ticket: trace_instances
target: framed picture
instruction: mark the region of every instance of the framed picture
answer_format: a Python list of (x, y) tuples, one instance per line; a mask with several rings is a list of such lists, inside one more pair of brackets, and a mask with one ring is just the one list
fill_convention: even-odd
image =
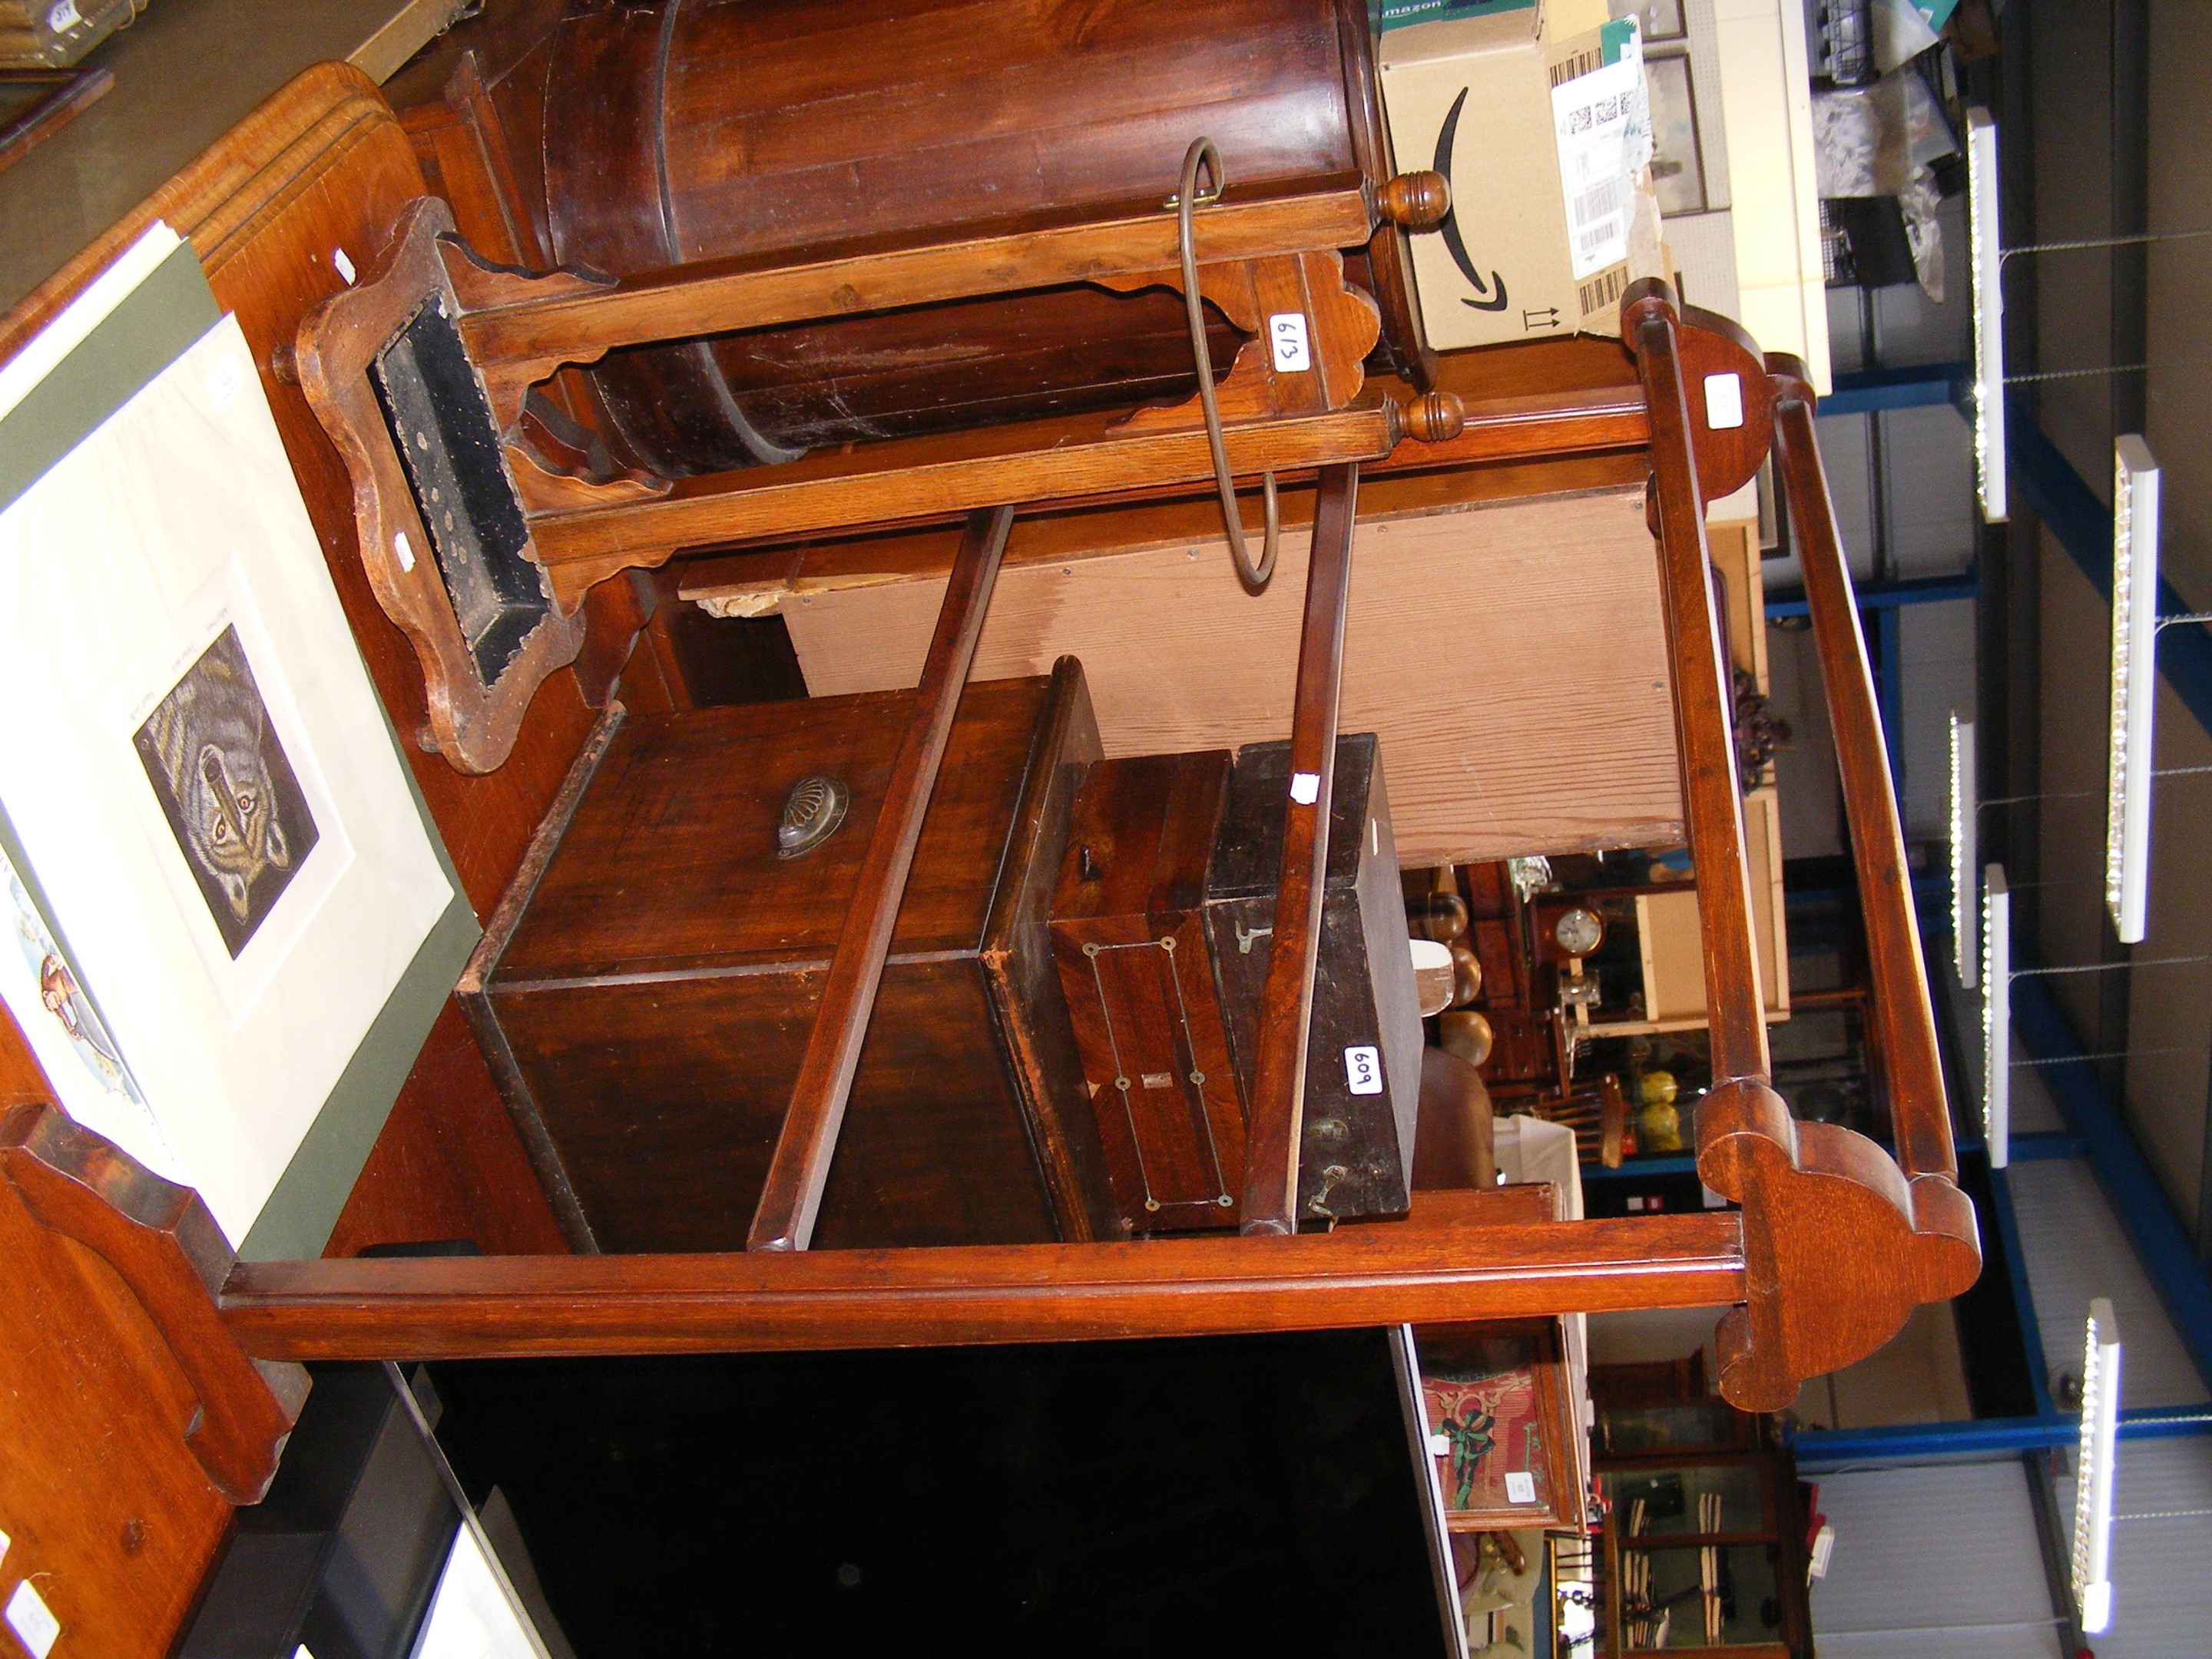
[(58, 131), (112, 88), (112, 72), (100, 67), (64, 70), (0, 70), (0, 170), (3, 170)]
[(1629, 13), (1638, 19), (1641, 38), (1644, 43), (1683, 40), (1687, 38), (1686, 11), (1687, 0), (1638, 0)]
[(1547, 1320), (1494, 1325), (1415, 1328), (1429, 1447), (1443, 1488), (1447, 1525), (1454, 1532), (1582, 1525), (1584, 1506), (1572, 1436), (1577, 1431), (1565, 1383), (1562, 1333), (1558, 1321)]
[(40, 960), (39, 1003), (2, 951), (0, 980), (65, 1109), (153, 1167), (197, 1188), (234, 1248), (248, 1255), (316, 1254), (477, 933), (361, 659), (238, 324), (219, 315), (189, 247), (149, 253), (88, 325), (64, 313), (41, 372), (0, 377), (0, 805), (16, 957)]
[(1653, 129), (1654, 153), (1651, 167), (1654, 187), (1662, 216), (1705, 212), (1708, 204), (1690, 60), (1685, 53), (1650, 56), (1644, 61)]

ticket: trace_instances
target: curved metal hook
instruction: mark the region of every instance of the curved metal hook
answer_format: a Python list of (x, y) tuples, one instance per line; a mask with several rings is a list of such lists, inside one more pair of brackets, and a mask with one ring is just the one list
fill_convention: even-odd
[[(1277, 484), (1272, 471), (1263, 473), (1265, 524), (1261, 556), (1256, 568), (1251, 561), (1237, 505), (1215, 394), (1212, 360), (1206, 337), (1192, 234), (1194, 207), (1217, 202), (1225, 187), (1225, 177), (1218, 149), (1210, 138), (1200, 136), (1186, 150), (1178, 191), (1168, 203), (1178, 214), (1178, 249), (1188, 326), (1198, 375), (1199, 396), (1231, 556), (1240, 580), (1255, 594), (1266, 587), (1276, 565), (1280, 532)], [(1213, 180), (1209, 191), (1200, 192), (1197, 179), (1202, 165)]]

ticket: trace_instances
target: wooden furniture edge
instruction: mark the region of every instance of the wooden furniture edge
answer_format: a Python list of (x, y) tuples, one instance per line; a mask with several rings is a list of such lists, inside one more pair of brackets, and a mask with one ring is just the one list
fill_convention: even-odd
[(308, 1390), (308, 1376), (296, 1365), (248, 1358), (217, 1316), (212, 1298), (235, 1263), (234, 1255), (198, 1194), (150, 1172), (106, 1139), (76, 1124), (54, 1105), (17, 1105), (0, 1117), (0, 1170), (36, 1222), (89, 1250), (115, 1273), (153, 1326), (198, 1402), (183, 1437), (216, 1490), (234, 1506), (258, 1503), (265, 1492)]
[(277, 1358), (439, 1358), (949, 1346), (1475, 1321), (1628, 1307), (1726, 1307), (1745, 1294), (1739, 1218), (1722, 1212), (1617, 1220), (1489, 1223), (1490, 1194), (1421, 1194), (1409, 1218), (1288, 1237), (1195, 1237), (1127, 1242), (696, 1255), (379, 1259), (240, 1264), (219, 1298), (223, 1319), (249, 1353)]
[[(1635, 283), (1623, 301), (1623, 335), (1638, 356), (1653, 428), (1650, 516), (1660, 545), (1686, 805), (1704, 934), (1715, 1086), (1698, 1108), (1697, 1161), (1705, 1184), (1742, 1204), (1748, 1295), (1720, 1324), (1721, 1392), (1741, 1410), (1778, 1411), (1794, 1399), (1800, 1380), (1850, 1364), (1889, 1340), (1917, 1305), (1960, 1294), (1978, 1277), (1980, 1258), (1972, 1206), (1944, 1169), (1903, 1168), (1871, 1139), (1830, 1125), (1796, 1122), (1773, 1088), (1751, 948), (1747, 873), (1726, 670), (1705, 549), (1703, 504), (1709, 469), (1702, 464), (1685, 372), (1723, 360), (1697, 342), (1702, 327), (1683, 322), (1665, 285)], [(1862, 877), (1881, 898), (1881, 866), (1869, 873), (1864, 859), (1895, 830), (1894, 799), (1866, 789), (1859, 796), (1871, 835), (1864, 850), (1854, 837)], [(1863, 650), (1854, 661), (1839, 647), (1823, 656), (1833, 699), (1872, 701)], [(1809, 427), (1809, 406), (1784, 389), (1780, 410), (1771, 386), (1759, 397), (1765, 443), (1775, 444), (1778, 418)], [(1865, 754), (1847, 720), (1836, 726), (1841, 769), (1887, 764)], [(1813, 490), (1826, 506), (1826, 479), (1802, 465), (1792, 514), (1806, 511)], [(1832, 581), (1826, 608), (1850, 600)], [(1948, 1119), (1937, 1133), (1948, 1152)]]
[(1291, 776), (1276, 894), (1276, 934), (1261, 991), (1243, 1179), (1241, 1229), (1247, 1235), (1296, 1231), (1310, 1019), (1322, 916), (1346, 625), (1349, 607), (1358, 481), (1357, 463), (1326, 469), (1317, 491), (1296, 677), (1289, 761)]

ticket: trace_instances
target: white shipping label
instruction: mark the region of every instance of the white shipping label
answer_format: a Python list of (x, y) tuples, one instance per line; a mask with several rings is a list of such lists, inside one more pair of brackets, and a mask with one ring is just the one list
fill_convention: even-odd
[(1537, 1501), (1534, 1474), (1528, 1471), (1508, 1471), (1504, 1478), (1508, 1502), (1517, 1504), (1533, 1504)]
[(1632, 137), (1639, 125), (1649, 135), (1640, 55), (1626, 52), (1618, 60), (1554, 87), (1551, 93), (1561, 182), (1566, 210), (1572, 274), (1577, 282), (1628, 258), (1628, 235), (1634, 204)]
[(1378, 1048), (1373, 1046), (1362, 1045), (1346, 1048), (1344, 1054), (1349, 1091), (1355, 1096), (1376, 1095), (1382, 1092), (1383, 1084)]
[(1268, 333), (1272, 343), (1273, 367), (1277, 372), (1304, 372), (1311, 369), (1307, 318), (1301, 313), (1272, 313), (1268, 319)]

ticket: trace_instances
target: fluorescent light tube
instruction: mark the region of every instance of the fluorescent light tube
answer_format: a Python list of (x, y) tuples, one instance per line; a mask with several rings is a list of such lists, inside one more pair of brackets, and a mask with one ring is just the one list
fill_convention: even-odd
[(2121, 1345), (2111, 1302), (2102, 1297), (2093, 1299), (2087, 1321), (2072, 1556), (2072, 1585), (2084, 1634), (2101, 1634), (2109, 1629), (2112, 1608), (2110, 1555), (2121, 1373)]
[(1993, 862), (1986, 867), (1982, 908), (1982, 984), (1984, 1070), (1983, 1110), (1988, 1157), (1991, 1168), (2004, 1168), (2008, 1163), (2010, 1041), (2009, 896), (2002, 866)]
[(1961, 988), (1974, 989), (1978, 983), (1979, 947), (1976, 875), (1978, 866), (1975, 726), (1972, 720), (1962, 720), (1954, 709), (1949, 714), (1949, 841), (1954, 963)]
[(1970, 108), (1967, 112), (1969, 258), (1972, 288), (1972, 323), (1974, 353), (1974, 431), (1978, 500), (1985, 522), (2004, 522), (2007, 514), (2002, 260), (1999, 226), (1997, 128), (1987, 109)]
[(2138, 944), (2146, 935), (2158, 620), (2160, 468), (2141, 435), (2124, 434), (2117, 439), (2113, 499), (2113, 556), (2107, 810), (2105, 866), (2106, 902), (2122, 943)]

